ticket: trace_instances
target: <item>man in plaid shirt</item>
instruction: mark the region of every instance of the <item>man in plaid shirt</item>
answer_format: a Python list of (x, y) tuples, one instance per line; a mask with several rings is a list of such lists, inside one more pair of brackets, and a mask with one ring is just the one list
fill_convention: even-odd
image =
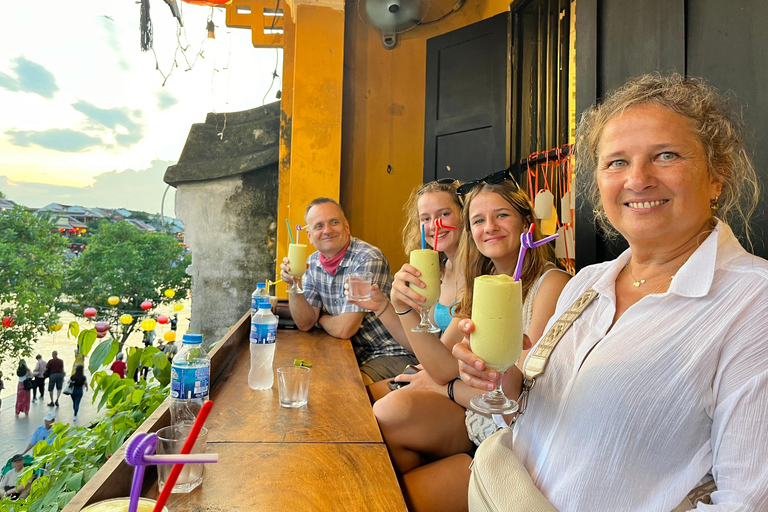
[[(332, 199), (322, 197), (311, 201), (306, 211), (307, 233), (313, 246), (317, 249), (308, 259), (303, 281), (304, 294), (289, 293), (289, 305), (292, 316), (299, 330), (306, 331), (317, 325), (333, 337), (351, 340), (365, 384), (393, 377), (402, 372), (406, 365), (418, 363), (414, 356), (397, 343), (374, 313), (368, 311), (346, 300), (344, 289), (347, 277), (354, 271), (370, 271), (373, 275), (373, 283), (378, 285), (383, 294), (389, 295), (392, 282), (389, 265), (382, 252), (377, 248), (351, 236), (348, 222), (340, 205)], [(283, 258), (281, 278), (290, 286), (295, 278), (289, 274), (290, 260)]]

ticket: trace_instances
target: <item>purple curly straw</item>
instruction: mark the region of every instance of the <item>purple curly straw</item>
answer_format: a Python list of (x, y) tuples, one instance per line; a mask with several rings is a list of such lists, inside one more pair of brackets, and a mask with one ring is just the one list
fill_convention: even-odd
[(521, 233), (521, 241), (518, 259), (515, 271), (513, 277), (513, 281), (519, 281), (521, 276), (522, 268), (526, 249), (532, 249), (541, 246), (558, 238), (559, 234), (552, 235), (535, 242), (533, 240), (533, 232), (535, 227), (535, 223), (532, 223), (528, 232)]
[(137, 512), (139, 499), (141, 495), (146, 462), (144, 460), (144, 456), (150, 455), (155, 452), (157, 445), (157, 436), (153, 434), (140, 433), (135, 435), (129, 442), (126, 451), (126, 461), (131, 465), (135, 466), (134, 475), (131, 490), (128, 512)]

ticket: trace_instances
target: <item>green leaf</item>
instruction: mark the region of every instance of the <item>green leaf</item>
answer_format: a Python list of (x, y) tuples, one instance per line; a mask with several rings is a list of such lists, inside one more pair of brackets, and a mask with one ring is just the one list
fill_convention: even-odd
[(132, 378), (136, 370), (139, 366), (142, 355), (143, 349), (139, 348), (131, 347), (128, 354), (126, 374), (127, 378)]
[(93, 345), (97, 338), (97, 332), (94, 327), (94, 329), (82, 330), (78, 336), (78, 345), (80, 352), (86, 356), (88, 356)]
[(66, 485), (68, 489), (76, 491), (82, 487), (83, 483), (83, 471), (80, 471), (68, 478)]
[(113, 358), (116, 354), (119, 348), (119, 344), (114, 340), (107, 340), (100, 343), (94, 350), (89, 361), (89, 369), (93, 374), (104, 364), (111, 360), (110, 356)]
[(143, 389), (136, 389), (132, 394), (131, 398), (133, 403), (136, 404), (140, 404), (145, 392)]
[(68, 326), (68, 338), (70, 337), (77, 338), (80, 331), (80, 327), (77, 321), (71, 321)]

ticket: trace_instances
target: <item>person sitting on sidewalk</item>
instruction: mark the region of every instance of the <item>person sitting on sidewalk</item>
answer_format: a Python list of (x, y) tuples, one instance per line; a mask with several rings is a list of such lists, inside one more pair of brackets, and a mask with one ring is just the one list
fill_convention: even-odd
[[(63, 382), (65, 374), (63, 361), (57, 357), (58, 355), (57, 351), (53, 351), (51, 360), (48, 361), (46, 368), (49, 374), (49, 384), (48, 388), (50, 395), (50, 403), (46, 404), (50, 407), (59, 406), (59, 398), (62, 392)], [(54, 402), (53, 394), (54, 386), (57, 390), (57, 396)]]
[(52, 428), (56, 417), (55, 412), (48, 412), (44, 418), (44, 424), (37, 427), (27, 447), (22, 453), (22, 455), (30, 451), (39, 441), (45, 441), (49, 444), (51, 444), (56, 436), (53, 433)]
[[(303, 294), (289, 292), (289, 307), (293, 319), (300, 330), (307, 331), (317, 326), (335, 338), (350, 339), (366, 385), (398, 375), (407, 364), (418, 364), (417, 359), (397, 342), (376, 315), (345, 299), (344, 288), (347, 278), (352, 272), (363, 271), (372, 272), (373, 282), (387, 296), (393, 283), (389, 265), (383, 253), (377, 248), (350, 235), (349, 224), (340, 205), (330, 198), (321, 197), (310, 202), (305, 213), (306, 231), (310, 241), (317, 251), (307, 259), (308, 266), (303, 276)], [(292, 265), (303, 262), (290, 262), (288, 258), (283, 258), (281, 277), (286, 284), (293, 285), (295, 278), (289, 272)]]
[(26, 485), (22, 486), (17, 485), (18, 479), (23, 469), (24, 461), (22, 454), (16, 454), (11, 459), (12, 469), (3, 475), (0, 479), (0, 499), (6, 496), (13, 500), (26, 498), (29, 494), (32, 480), (28, 481)]

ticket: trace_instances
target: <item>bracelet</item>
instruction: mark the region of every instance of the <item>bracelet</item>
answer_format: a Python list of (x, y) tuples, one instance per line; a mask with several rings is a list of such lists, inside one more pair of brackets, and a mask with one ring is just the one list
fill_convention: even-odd
[(406, 310), (402, 312), (397, 312), (399, 311), (395, 310), (395, 313), (400, 316), (410, 313), (413, 309), (412, 307), (411, 307)]
[(387, 310), (390, 306), (391, 304), (390, 300), (389, 302), (388, 300), (384, 310), (381, 311), (381, 313), (377, 314), (374, 313), (376, 318), (380, 318)]
[(457, 377), (453, 379), (447, 384), (447, 394), (449, 399), (455, 403), (456, 403), (456, 401), (454, 397), (454, 390), (453, 390), (455, 382), (460, 379)]

